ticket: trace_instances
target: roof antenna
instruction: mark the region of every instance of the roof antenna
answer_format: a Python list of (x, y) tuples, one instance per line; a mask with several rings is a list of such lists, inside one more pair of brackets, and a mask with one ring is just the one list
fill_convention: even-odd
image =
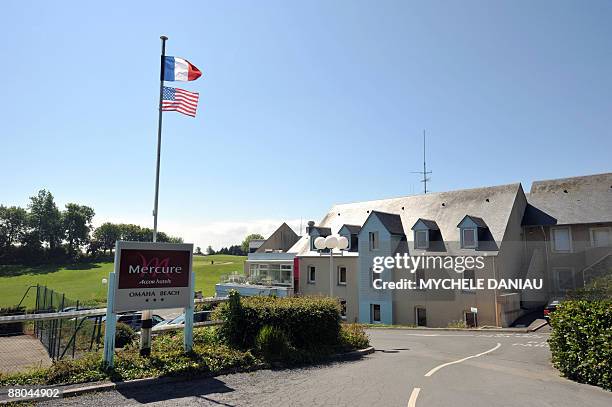
[(431, 180), (432, 179), (427, 176), (428, 175), (432, 173), (431, 171), (427, 171), (426, 166), (426, 134), (424, 129), (423, 132), (423, 171), (412, 172), (410, 173), (420, 174), (424, 177), (421, 181), (424, 185), (424, 194), (427, 194), (428, 191), (427, 186), (427, 182)]

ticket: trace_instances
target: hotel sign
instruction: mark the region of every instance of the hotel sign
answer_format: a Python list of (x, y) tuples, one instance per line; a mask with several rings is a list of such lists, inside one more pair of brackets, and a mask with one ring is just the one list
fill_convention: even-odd
[(192, 259), (193, 244), (175, 244), (140, 242), (130, 242), (118, 241), (115, 262), (116, 284), (113, 312), (137, 311), (146, 309), (185, 308), (190, 306), (193, 302)]

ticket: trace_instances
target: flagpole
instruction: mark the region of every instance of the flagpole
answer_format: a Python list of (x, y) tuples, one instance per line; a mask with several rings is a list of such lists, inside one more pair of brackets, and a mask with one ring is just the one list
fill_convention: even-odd
[(158, 123), (157, 157), (156, 172), (155, 195), (153, 216), (154, 216), (153, 242), (157, 242), (157, 230), (158, 208), (160, 166), (162, 131), (162, 102), (163, 96), (164, 74), (165, 50), (165, 45), (168, 38), (163, 35), (159, 37), (162, 41), (160, 72), (159, 110)]
[[(152, 236), (153, 243), (157, 241), (157, 231), (159, 187), (162, 129), (162, 107), (164, 76), (165, 52), (165, 44), (168, 38), (163, 35), (159, 37), (162, 41), (160, 69), (159, 113), (158, 120), (157, 156), (156, 165), (155, 197), (153, 214), (154, 218), (153, 238)], [(152, 325), (151, 310), (143, 310), (141, 317), (141, 329), (140, 356), (149, 356), (151, 351), (151, 331)]]

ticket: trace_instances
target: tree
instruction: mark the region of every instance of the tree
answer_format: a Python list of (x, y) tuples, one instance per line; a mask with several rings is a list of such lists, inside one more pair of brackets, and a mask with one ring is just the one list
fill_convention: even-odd
[(264, 239), (263, 235), (257, 234), (251, 234), (247, 236), (246, 237), (241, 244), (242, 252), (245, 253), (245, 254), (249, 252), (249, 244), (251, 240), (255, 240)]
[(209, 255), (213, 255), (215, 254), (215, 250), (213, 249), (211, 245), (209, 245), (206, 249), (206, 254)]
[(97, 244), (102, 249), (105, 254), (106, 250), (110, 250), (111, 254), (117, 240), (120, 240), (122, 237), (122, 233), (120, 225), (115, 224), (108, 222), (106, 222), (99, 227), (94, 231), (93, 236)]
[(70, 253), (74, 253), (76, 249), (89, 243), (90, 237), (90, 233), (92, 229), (92, 220), (95, 214), (93, 209), (87, 206), (69, 203), (62, 215), (63, 227), (66, 239), (68, 243)]
[(22, 242), (28, 232), (27, 228), (28, 216), (27, 211), (23, 208), (14, 206), (10, 207), (5, 207), (0, 204), (0, 246), (8, 247)]
[(44, 189), (39, 191), (37, 195), (30, 198), (30, 203), (29, 208), (30, 212), (29, 221), (30, 226), (40, 241), (48, 243), (50, 249), (52, 250), (59, 246), (63, 238), (63, 232), (61, 214), (54, 201), (53, 195)]
[(199, 247), (196, 247), (195, 252), (196, 255), (202, 255), (201, 247), (197, 246)]

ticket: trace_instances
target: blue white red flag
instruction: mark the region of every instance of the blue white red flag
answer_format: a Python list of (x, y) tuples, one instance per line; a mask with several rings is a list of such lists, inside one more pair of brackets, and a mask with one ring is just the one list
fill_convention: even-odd
[(192, 81), (198, 79), (202, 74), (200, 70), (188, 61), (182, 58), (170, 56), (164, 56), (164, 75), (163, 79), (166, 81)]

